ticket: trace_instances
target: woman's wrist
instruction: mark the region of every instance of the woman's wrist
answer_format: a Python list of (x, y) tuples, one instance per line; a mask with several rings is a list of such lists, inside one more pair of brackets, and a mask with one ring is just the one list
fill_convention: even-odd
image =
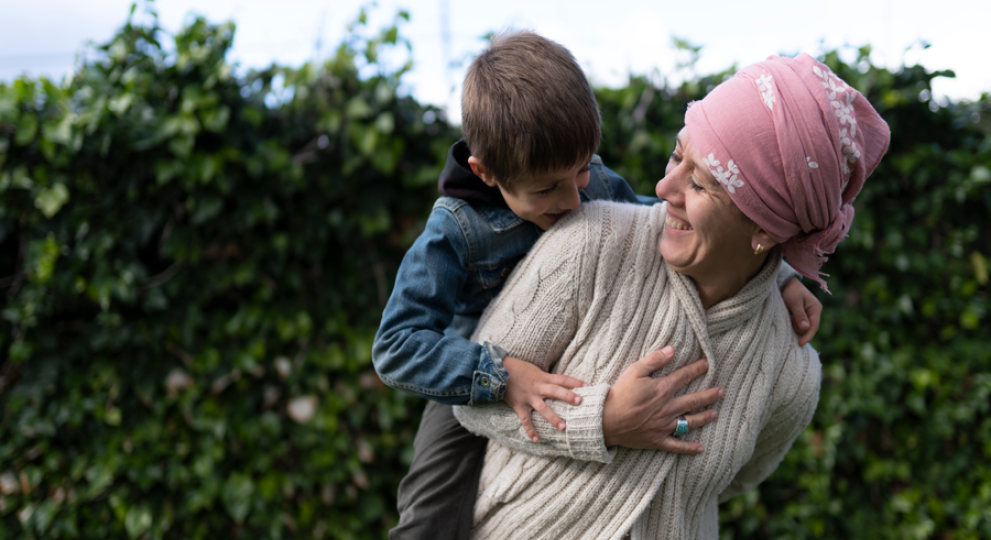
[(611, 415), (610, 399), (609, 398), (612, 394), (612, 389), (610, 389), (603, 406), (602, 430), (604, 443), (607, 449), (616, 445), (615, 440), (613, 440), (613, 433), (612, 429), (614, 424), (614, 420)]
[(621, 445), (621, 427), (623, 411), (616, 398), (615, 386), (609, 388), (609, 390), (603, 404), (602, 423), (602, 431), (604, 444), (608, 448), (619, 445)]

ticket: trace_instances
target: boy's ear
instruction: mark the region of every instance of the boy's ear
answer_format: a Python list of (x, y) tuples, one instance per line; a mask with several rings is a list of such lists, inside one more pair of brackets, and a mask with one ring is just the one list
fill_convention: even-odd
[(471, 168), (473, 173), (481, 179), (488, 187), (497, 187), (498, 185), (495, 179), (481, 161), (477, 158), (471, 155), (468, 159), (468, 163)]

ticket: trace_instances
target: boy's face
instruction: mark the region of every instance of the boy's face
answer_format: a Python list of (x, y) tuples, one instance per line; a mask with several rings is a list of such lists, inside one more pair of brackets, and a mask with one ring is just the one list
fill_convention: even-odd
[(588, 185), (590, 178), (590, 165), (588, 161), (580, 163), (569, 169), (564, 170), (525, 176), (515, 181), (512, 190), (508, 190), (498, 183), (479, 160), (470, 156), (468, 161), (474, 173), (490, 186), (498, 186), (509, 208), (519, 217), (536, 225), (545, 231), (549, 228), (567, 213), (579, 207), (581, 203), (579, 194)]

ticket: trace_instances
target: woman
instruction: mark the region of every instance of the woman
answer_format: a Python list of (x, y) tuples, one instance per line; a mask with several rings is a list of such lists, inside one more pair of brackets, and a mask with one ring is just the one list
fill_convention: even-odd
[[(475, 338), (503, 344), (511, 355), (539, 364), (546, 358), (561, 358), (557, 365), (540, 367), (588, 381), (581, 406), (552, 403), (568, 425), (561, 434), (535, 414), (540, 443), (528, 442), (513, 411), (505, 406), (458, 408), (456, 415), (468, 429), (491, 438), (476, 500), (473, 538), (619, 539), (629, 532), (633, 538), (718, 538), (718, 502), (750, 489), (769, 475), (811, 419), (818, 399), (821, 367), (814, 349), (799, 346), (773, 278), (783, 255), (797, 271), (825, 286), (818, 269), (846, 234), (853, 216), (852, 201), (886, 149), (891, 134), (865, 98), (808, 55), (793, 59), (773, 57), (747, 68), (688, 109), (685, 125), (656, 193), (667, 202), (649, 209), (611, 203), (590, 203), (546, 233), (481, 320)], [(699, 456), (657, 452), (658, 441), (682, 425), (657, 425), (657, 411), (629, 406), (641, 400), (632, 389), (647, 371), (665, 375), (700, 356), (709, 359), (709, 373), (687, 385), (687, 392), (718, 386), (724, 390), (717, 421), (683, 438), (706, 448)], [(669, 363), (631, 362), (668, 343), (675, 348)], [(715, 411), (703, 411), (688, 418), (689, 429), (714, 417)]]

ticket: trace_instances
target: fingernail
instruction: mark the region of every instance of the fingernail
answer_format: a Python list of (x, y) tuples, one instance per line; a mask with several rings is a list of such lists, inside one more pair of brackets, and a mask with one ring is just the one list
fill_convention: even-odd
[(800, 327), (804, 329), (805, 329), (809, 328), (810, 324), (808, 321), (803, 321), (800, 323)]
[(575, 405), (580, 405), (582, 398), (580, 397), (576, 397), (574, 400)]
[(725, 393), (724, 389), (720, 388), (718, 392), (718, 396), (721, 398), (723, 397)]
[(696, 449), (696, 453), (700, 453), (699, 454), (703, 452), (703, 447), (699, 446)]
[(536, 443), (537, 441), (538, 443), (538, 438), (537, 436), (533, 436), (532, 439), (532, 441)]
[(716, 410), (712, 410), (710, 414), (710, 418), (715, 419), (718, 415), (717, 411)]
[(557, 425), (557, 427), (559, 430), (560, 431), (564, 431), (565, 429), (565, 424), (562, 422)]
[(672, 356), (673, 354), (673, 347), (671, 346), (666, 346), (660, 350), (666, 356)]

